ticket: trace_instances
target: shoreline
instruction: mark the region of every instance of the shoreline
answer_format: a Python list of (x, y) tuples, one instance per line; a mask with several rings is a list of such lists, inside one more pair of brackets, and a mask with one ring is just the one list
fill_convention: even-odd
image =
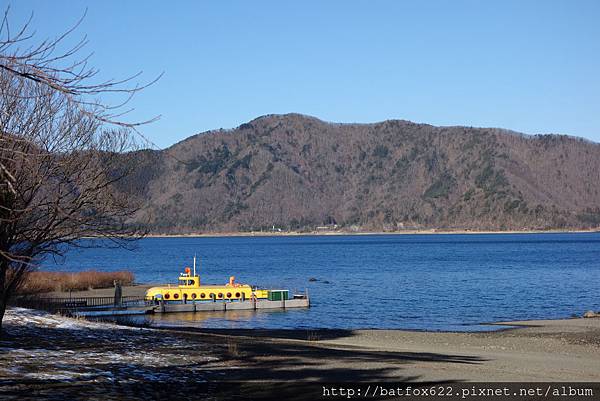
[(261, 231), (243, 232), (206, 232), (174, 234), (148, 234), (143, 237), (148, 238), (196, 238), (211, 237), (215, 238), (226, 237), (275, 237), (330, 236), (365, 236), (388, 235), (473, 235), (500, 234), (567, 234), (590, 233), (600, 233), (600, 229), (572, 229), (563, 230), (559, 229), (545, 230), (457, 230), (432, 229), (392, 231), (344, 231), (330, 230), (303, 232), (295, 231), (269, 231), (265, 232)]
[[(151, 329), (163, 331), (186, 332), (216, 335), (228, 335), (218, 333), (248, 333), (248, 337), (261, 336), (266, 333), (270, 335), (274, 332), (288, 333), (301, 332), (389, 332), (429, 334), (441, 335), (445, 334), (454, 335), (488, 334), (554, 325), (569, 325), (574, 322), (585, 322), (591, 320), (582, 316), (563, 318), (537, 318), (525, 320), (505, 321), (467, 324), (463, 326), (477, 326), (482, 327), (489, 326), (490, 329), (469, 331), (416, 329), (412, 328), (375, 328), (371, 327), (343, 328), (314, 327), (310, 328), (264, 328), (260, 327), (248, 328), (235, 328), (201, 327), (181, 325), (155, 325), (128, 320), (122, 321), (118, 319), (126, 316), (117, 316), (113, 319), (102, 316), (90, 319), (85, 317), (82, 319), (92, 322), (99, 322), (117, 326), (123, 326), (142, 329)], [(599, 316), (595, 319), (600, 322)]]
[[(219, 332), (243, 332), (254, 333), (277, 332), (382, 332), (386, 331), (409, 333), (458, 335), (469, 334), (489, 334), (558, 324), (565, 325), (579, 321), (588, 321), (592, 319), (600, 320), (600, 314), (596, 318), (584, 318), (583, 316), (571, 317), (537, 318), (522, 320), (515, 320), (462, 324), (463, 327), (476, 326), (482, 330), (440, 330), (428, 329), (383, 327), (379, 328), (373, 327), (338, 328), (320, 327), (286, 328), (265, 328), (261, 327), (247, 328), (238, 328), (202, 327), (183, 325), (154, 325), (150, 323), (143, 323), (125, 319), (128, 315), (114, 316), (100, 316), (96, 318), (83, 318), (92, 322), (103, 322), (109, 324), (120, 325), (135, 328), (149, 328), (159, 330), (206, 333)], [(212, 312), (194, 312), (199, 314)]]

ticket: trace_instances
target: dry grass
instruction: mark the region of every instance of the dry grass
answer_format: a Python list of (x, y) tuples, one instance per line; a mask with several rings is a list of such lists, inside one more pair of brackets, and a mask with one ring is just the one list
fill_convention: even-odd
[(58, 291), (73, 291), (113, 287), (115, 280), (120, 281), (122, 285), (132, 285), (134, 281), (134, 274), (128, 271), (102, 272), (92, 270), (73, 273), (59, 272), (33, 272), (29, 274), (23, 287), (20, 292), (30, 294)]

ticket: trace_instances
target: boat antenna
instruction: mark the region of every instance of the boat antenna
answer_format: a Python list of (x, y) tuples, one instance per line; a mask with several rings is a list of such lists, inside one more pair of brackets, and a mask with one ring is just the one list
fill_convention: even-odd
[(193, 276), (196, 276), (196, 254), (194, 254), (193, 263)]

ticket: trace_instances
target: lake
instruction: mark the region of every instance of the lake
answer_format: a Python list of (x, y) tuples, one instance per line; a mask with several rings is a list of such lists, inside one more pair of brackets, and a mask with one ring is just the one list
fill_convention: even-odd
[(43, 270), (77, 271), (82, 269), (113, 270), (131, 270), (139, 283), (173, 283), (184, 267), (191, 266), (194, 253), (198, 256), (198, 269), (204, 284), (226, 283), (230, 275), (236, 276), (236, 281), (262, 287), (309, 291), (312, 307), (307, 310), (222, 312), (140, 317), (155, 325), (180, 325), (216, 328), (332, 328), (350, 329), (369, 328), (468, 331), (490, 329), (479, 324), (493, 321), (570, 317), (591, 309), (600, 310), (600, 233), (549, 233), (545, 234), (464, 234), (323, 236), (148, 238), (138, 241), (135, 249), (76, 249), (69, 251), (63, 262), (45, 261)]

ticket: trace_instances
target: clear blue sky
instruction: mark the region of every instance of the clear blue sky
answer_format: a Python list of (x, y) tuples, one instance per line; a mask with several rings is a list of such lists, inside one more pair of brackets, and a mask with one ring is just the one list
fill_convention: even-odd
[(41, 37), (53, 36), (72, 25), (88, 8), (88, 14), (77, 34), (88, 34), (92, 63), (102, 71), (103, 78), (121, 77), (142, 70), (149, 80), (164, 70), (165, 77), (134, 100), (134, 120), (162, 114), (160, 121), (144, 128), (143, 132), (160, 147), (165, 147), (196, 133), (215, 128), (231, 128), (263, 114), (297, 112), (336, 122), (372, 122), (395, 118), (433, 124), (501, 127), (527, 133), (563, 133), (600, 141), (600, 1), (306, 1), (90, 1), (0, 0), (11, 5), (13, 26), (34, 11), (33, 25)]

